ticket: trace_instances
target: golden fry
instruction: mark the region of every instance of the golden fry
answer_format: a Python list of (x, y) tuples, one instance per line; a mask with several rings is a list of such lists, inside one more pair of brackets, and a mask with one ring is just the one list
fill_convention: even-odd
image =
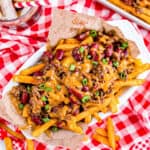
[(1, 123), (0, 122), (0, 127), (4, 129), (10, 134), (15, 137), (22, 140), (23, 139), (25, 139), (25, 137), (20, 133), (14, 131), (5, 125)]
[(34, 144), (33, 140), (27, 139), (26, 138), (27, 146), (27, 150), (34, 150)]
[[(105, 129), (101, 128), (97, 128), (95, 131), (96, 133), (102, 136), (107, 137), (108, 137), (107, 131)], [(115, 140), (118, 141), (120, 140), (120, 137), (117, 135), (115, 135)]]
[(96, 134), (94, 134), (93, 133), (92, 138), (101, 143), (106, 145), (110, 146), (108, 139), (106, 137)]
[(79, 42), (77, 39), (73, 38), (68, 38), (70, 39), (65, 39), (65, 43), (68, 44), (78, 44)]
[(101, 122), (102, 121), (98, 113), (96, 112), (94, 113), (93, 114), (93, 115), (98, 122)]
[(40, 84), (40, 80), (37, 79), (31, 76), (18, 75), (14, 75), (13, 78), (14, 81), (17, 82), (22, 83), (31, 84), (35, 85)]
[(29, 115), (29, 108), (30, 108), (28, 104), (26, 104), (23, 109), (22, 116), (24, 117), (28, 117)]
[(91, 122), (92, 117), (93, 116), (89, 115), (85, 117), (85, 123), (87, 123), (87, 124)]
[(55, 125), (56, 121), (54, 118), (53, 120), (51, 120), (48, 122), (40, 126), (32, 132), (32, 136), (37, 137), (47, 130), (49, 128), (54, 125)]
[(90, 36), (89, 35), (86, 39), (81, 42), (81, 44), (89, 44), (93, 43), (93, 38)]
[(23, 70), (20, 72), (20, 75), (29, 75), (33, 73), (37, 72), (44, 68), (45, 64), (41, 63), (39, 64), (37, 64), (33, 66)]
[(118, 110), (116, 101), (116, 97), (113, 96), (111, 102), (109, 106), (112, 113), (116, 113)]
[(75, 44), (77, 43), (73, 44), (61, 44), (56, 47), (56, 49), (60, 49), (68, 51), (66, 50), (70, 50), (74, 48), (79, 46), (79, 44)]
[(107, 119), (107, 126), (108, 140), (110, 145), (112, 149), (113, 150), (117, 149), (116, 148), (115, 134), (114, 127), (112, 120), (109, 116)]
[(103, 136), (107, 137), (107, 133), (105, 129), (101, 128), (97, 128), (95, 131), (96, 133), (102, 136)]
[(135, 80), (122, 81), (118, 81), (118, 83), (120, 86), (121, 87), (134, 86), (142, 85), (145, 81), (146, 80), (140, 79), (133, 79)]
[(4, 138), (4, 142), (6, 147), (6, 150), (13, 150), (12, 141), (9, 137), (5, 137), (7, 138)]

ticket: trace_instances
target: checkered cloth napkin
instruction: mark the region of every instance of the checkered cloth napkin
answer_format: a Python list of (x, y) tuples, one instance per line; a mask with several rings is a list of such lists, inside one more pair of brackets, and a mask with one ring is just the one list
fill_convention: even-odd
[[(35, 22), (33, 17), (27, 27), (19, 30), (19, 28), (13, 29), (4, 27), (0, 27), (0, 82), (0, 96), (3, 89), (8, 82), (12, 76), (23, 63), (37, 50), (46, 43), (49, 28), (51, 24), (51, 8), (47, 7), (40, 7), (40, 16)], [(150, 150), (150, 91), (150, 76), (148, 76), (144, 85), (139, 88), (129, 99), (126, 104), (122, 107), (121, 112), (111, 116), (115, 125), (116, 134), (120, 135), (121, 139), (118, 144), (118, 150)], [(106, 20), (114, 20), (125, 19), (120, 15), (100, 4), (91, 0), (77, 0), (69, 5), (59, 5), (59, 1), (57, 1), (57, 7), (63, 9), (84, 13), (90, 15), (104, 18)], [(110, 150), (107, 146), (101, 144), (91, 138), (86, 142), (82, 143), (80, 150)], [(8, 134), (4, 129), (0, 128), (0, 140), (7, 136), (11, 137), (13, 141), (13, 146), (14, 150), (26, 150), (26, 143), (15, 138)], [(146, 30), (139, 26), (138, 32), (143, 35), (144, 41), (150, 52), (150, 31)], [(103, 127), (105, 123), (104, 119), (102, 123), (96, 123), (93, 125), (88, 127), (86, 134), (90, 137), (96, 127)], [(41, 143), (35, 142), (36, 150), (48, 150), (47, 146)], [(0, 122), (3, 122), (18, 132), (19, 132), (16, 128), (11, 125), (7, 123), (2, 119), (0, 119)], [(53, 150), (60, 150), (66, 148), (57, 147)]]

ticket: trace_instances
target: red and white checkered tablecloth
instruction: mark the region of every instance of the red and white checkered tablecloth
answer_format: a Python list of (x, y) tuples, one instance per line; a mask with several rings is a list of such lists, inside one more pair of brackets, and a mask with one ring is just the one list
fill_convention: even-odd
[[(12, 76), (23, 63), (37, 50), (46, 43), (49, 28), (51, 24), (51, 8), (42, 6), (39, 19), (35, 22), (30, 23), (28, 27), (20, 30), (9, 29), (4, 27), (0, 27), (0, 97), (4, 87), (8, 83)], [(139, 88), (129, 99), (127, 104), (121, 108), (122, 111), (115, 115), (111, 116), (115, 125), (116, 134), (120, 135), (121, 139), (118, 144), (118, 150), (150, 150), (150, 76), (148, 76), (144, 85)], [(71, 4), (66, 6), (61, 4), (58, 8), (84, 13), (90, 15), (104, 18), (106, 20), (113, 20), (126, 19), (117, 13), (102, 5), (98, 3), (91, 0), (76, 0)], [(82, 143), (80, 150), (110, 150), (107, 146), (101, 144), (94, 140), (90, 138), (89, 142)], [(139, 32), (142, 34), (145, 44), (150, 52), (150, 31), (146, 30), (139, 26)], [(25, 142), (11, 137), (13, 141), (13, 146), (14, 150), (25, 150), (26, 145)], [(87, 129), (86, 134), (90, 137), (93, 132), (95, 127), (104, 126), (105, 119), (102, 123), (97, 123), (91, 126)], [(35, 141), (36, 150), (47, 150), (47, 146), (42, 144)], [(7, 136), (10, 136), (4, 129), (0, 128), (0, 140)], [(58, 147), (54, 149), (57, 150), (64, 148)], [(6, 122), (1, 119), (0, 122)], [(57, 4), (59, 5), (59, 1), (57, 0)]]

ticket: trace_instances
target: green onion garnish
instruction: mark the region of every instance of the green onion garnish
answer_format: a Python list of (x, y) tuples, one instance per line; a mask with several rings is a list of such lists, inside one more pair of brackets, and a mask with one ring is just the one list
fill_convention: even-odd
[(53, 91), (52, 90), (52, 88), (50, 87), (46, 87), (45, 86), (44, 91), (49, 92)]
[(87, 55), (87, 59), (90, 59), (92, 56), (91, 55)]
[(50, 109), (50, 105), (48, 104), (47, 103), (44, 107), (46, 111)]
[(23, 110), (24, 106), (25, 105), (21, 103), (18, 105), (20, 110)]
[(70, 71), (74, 71), (76, 67), (74, 64), (71, 64), (69, 69)]
[(44, 103), (45, 102), (49, 99), (45, 96), (42, 96), (41, 99)]
[(82, 103), (85, 103), (89, 101), (90, 97), (91, 96), (88, 95), (84, 96), (81, 100)]
[(118, 61), (114, 61), (113, 63), (113, 67), (118, 67), (119, 66), (119, 62)]
[(39, 88), (47, 92), (51, 92), (52, 90), (52, 88), (50, 87), (46, 87), (44, 83), (43, 83), (39, 85)]
[(42, 89), (45, 87), (45, 84), (43, 83), (39, 85), (39, 88)]
[(52, 128), (51, 126), (51, 130), (54, 132), (57, 132), (59, 130), (58, 127), (54, 126)]
[(27, 92), (30, 93), (31, 91), (31, 86), (29, 85), (27, 85)]
[(42, 121), (45, 123), (49, 121), (50, 120), (47, 116), (46, 118), (42, 118)]
[(108, 64), (108, 62), (106, 58), (103, 58), (102, 60), (103, 64)]
[(126, 79), (126, 74), (124, 72), (120, 72), (119, 75), (120, 79)]
[(99, 96), (100, 94), (99, 90), (98, 92), (97, 90), (95, 93), (95, 96)]
[(98, 62), (97, 61), (93, 61), (92, 63), (94, 66), (98, 65)]
[(124, 49), (128, 48), (128, 42), (125, 42), (121, 44), (120, 48), (124, 50)]
[(84, 86), (87, 85), (88, 81), (85, 77), (82, 81), (82, 83)]
[(83, 53), (84, 51), (84, 47), (81, 46), (79, 49), (80, 53)]
[(97, 37), (97, 31), (95, 30), (91, 30), (90, 32), (90, 36), (94, 37), (93, 38)]
[(59, 90), (61, 90), (61, 86), (59, 85), (56, 86), (57, 90), (61, 91)]

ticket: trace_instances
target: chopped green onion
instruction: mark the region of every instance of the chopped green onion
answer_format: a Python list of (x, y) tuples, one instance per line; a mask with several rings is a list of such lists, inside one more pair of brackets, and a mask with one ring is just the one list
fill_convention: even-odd
[(97, 31), (95, 30), (91, 30), (90, 32), (90, 36), (95, 37), (97, 36)]
[(99, 90), (98, 92), (97, 90), (95, 93), (95, 96), (99, 96), (100, 94)]
[(93, 61), (92, 63), (94, 66), (98, 65), (98, 62), (97, 61)]
[(46, 96), (42, 96), (41, 99), (44, 103), (45, 102), (48, 100)]
[(49, 121), (50, 120), (47, 116), (46, 118), (42, 118), (42, 121), (45, 123)]
[(82, 103), (85, 103), (89, 101), (90, 97), (91, 96), (88, 95), (84, 96), (81, 100)]
[(57, 132), (59, 130), (58, 127), (54, 126), (52, 128), (51, 126), (51, 130), (54, 132)]
[(124, 50), (124, 49), (128, 48), (128, 42), (125, 42), (121, 44), (120, 48)]
[(50, 109), (50, 105), (48, 104), (47, 103), (44, 107), (46, 111)]
[(102, 59), (103, 64), (108, 64), (108, 60), (105, 58)]
[(125, 79), (126, 78), (126, 74), (124, 72), (120, 72), (119, 75), (119, 76), (121, 79)]
[(45, 86), (44, 91), (49, 92), (53, 91), (52, 90), (52, 88), (50, 87), (46, 87)]
[(99, 90), (99, 93), (100, 97), (104, 96), (104, 92), (101, 88), (101, 90)]
[(81, 46), (79, 49), (80, 53), (83, 53), (84, 51), (84, 47)]
[(113, 63), (113, 67), (118, 67), (119, 66), (119, 62), (118, 61), (114, 61)]
[(87, 59), (90, 59), (92, 56), (91, 55), (87, 55)]
[(61, 91), (59, 90), (61, 90), (61, 86), (59, 85), (56, 86), (57, 90)]
[(29, 85), (27, 85), (27, 92), (30, 93), (31, 91), (31, 86)]
[(82, 83), (84, 86), (87, 85), (88, 81), (85, 77), (82, 81)]
[(69, 69), (70, 71), (74, 71), (76, 67), (74, 64), (71, 64)]
[(44, 89), (45, 88), (45, 84), (43, 83), (39, 85), (40, 90), (41, 89)]
[(44, 83), (43, 83), (39, 85), (39, 88), (47, 92), (51, 92), (52, 90), (52, 88), (50, 87), (46, 87)]
[(18, 105), (20, 110), (23, 110), (24, 106), (25, 105), (21, 103)]

